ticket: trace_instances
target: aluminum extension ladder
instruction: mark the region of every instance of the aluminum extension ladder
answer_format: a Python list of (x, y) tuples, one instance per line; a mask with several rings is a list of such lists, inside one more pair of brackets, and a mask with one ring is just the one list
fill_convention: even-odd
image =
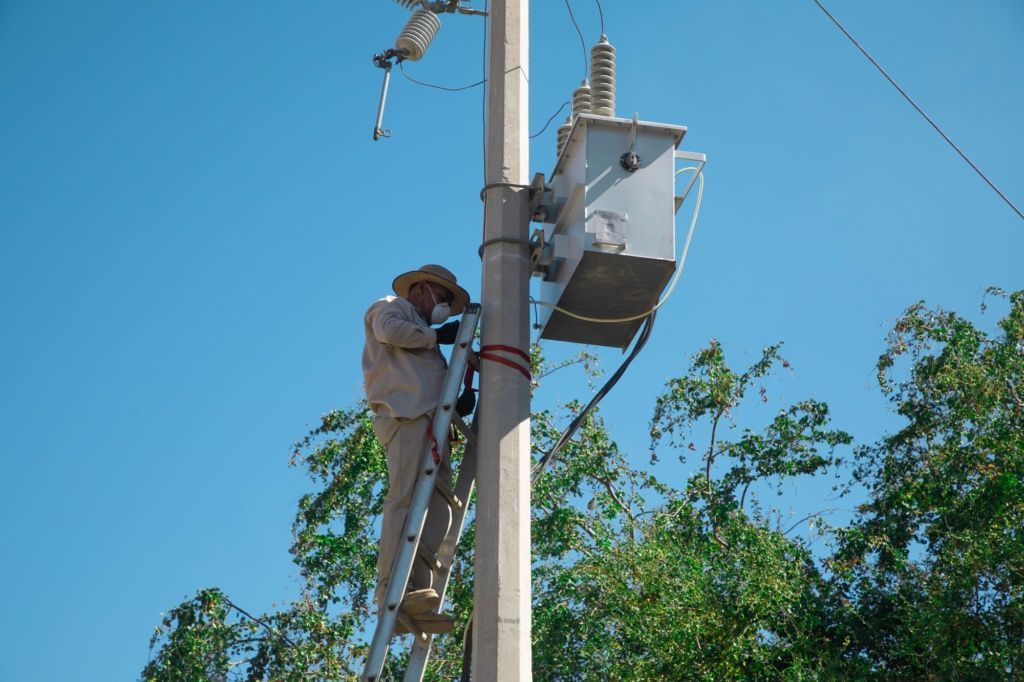
[[(453, 491), (439, 482), (433, 456), (433, 444), (426, 438), (419, 474), (394, 562), (390, 580), (361, 678), (362, 682), (378, 682), (393, 638), (396, 624), (399, 620), (415, 638), (403, 681), (421, 682), (430, 653), (432, 635), (419, 631), (412, 619), (399, 610), (415, 560), (426, 561), (433, 573), (440, 598), (438, 613), (443, 605), (455, 552), (463, 530), (468, 504), (475, 482), (477, 458), (475, 434), (455, 412), (454, 408), (472, 352), (471, 346), (480, 316), (480, 305), (471, 303), (465, 307), (433, 420), (433, 439), (442, 455), (448, 444), (448, 435), (453, 422), (465, 437), (466, 447)], [(448, 532), (435, 555), (420, 541), (431, 499), (436, 493), (450, 505), (451, 517)]]

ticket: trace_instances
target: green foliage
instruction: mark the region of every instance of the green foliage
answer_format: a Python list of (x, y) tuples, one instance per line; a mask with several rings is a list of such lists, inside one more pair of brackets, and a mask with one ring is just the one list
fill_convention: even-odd
[(343, 679), (354, 674), (348, 667), (351, 656), (344, 646), (352, 632), (343, 623), (331, 618), (308, 602), (295, 603), (287, 610), (261, 617), (253, 616), (233, 603), (218, 589), (205, 589), (168, 613), (151, 638), (151, 649), (160, 643), (159, 651), (143, 670), (141, 677), (145, 682), (225, 682), (232, 680), (252, 682), (269, 679), (291, 682), (312, 679)]
[(303, 575), (312, 599), (321, 607), (346, 601), (345, 616), (353, 627), (370, 613), (372, 605), (370, 595), (375, 584), (377, 533), (374, 526), (382, 511), (387, 469), (383, 449), (374, 434), (372, 415), (364, 404), (355, 409), (332, 412), (323, 417), (321, 424), (296, 445), (291, 462), (292, 466), (304, 466), (318, 489), (301, 497), (293, 527), (294, 541), (291, 552)]
[(604, 552), (589, 554), (540, 590), (534, 612), (536, 678), (548, 680), (682, 680), (813, 679), (830, 665), (810, 635), (823, 629), (816, 589), (820, 581), (806, 550), (777, 533), (751, 524), (732, 523), (721, 529), (730, 546), (723, 550), (690, 507), (682, 502), (674, 510), (663, 509), (642, 522), (638, 541), (624, 535)]
[[(702, 466), (680, 490), (630, 467), (597, 418), (590, 418), (549, 476), (535, 484), (534, 676), (544, 680), (815, 679), (832, 665), (813, 635), (824, 632), (826, 618), (819, 595), (824, 583), (804, 545), (768, 528), (764, 518), (749, 519), (742, 510), (747, 486), (757, 481), (816, 473), (838, 462), (835, 448), (851, 441), (847, 433), (827, 429), (827, 407), (809, 400), (784, 409), (762, 430), (745, 429), (737, 440), (724, 441), (718, 430), (780, 359), (777, 346), (769, 347), (754, 366), (740, 374), (728, 368), (721, 345), (715, 342), (695, 355), (689, 374), (669, 382), (668, 391), (657, 399), (651, 430), (653, 446), (667, 435), (682, 451), (695, 450), (695, 426), (704, 425), (709, 433)], [(537, 418), (541, 445), (557, 436), (548, 413)], [(714, 479), (715, 462), (729, 466), (721, 479)]]
[[(781, 410), (760, 432), (745, 427), (738, 439), (729, 441), (720, 437), (722, 427), (744, 401), (750, 388), (757, 386), (761, 399), (767, 401), (766, 388), (760, 382), (778, 364), (789, 368), (789, 363), (780, 356), (781, 343), (765, 348), (760, 359), (743, 373), (736, 373), (728, 367), (720, 344), (713, 339), (710, 345), (696, 354), (688, 375), (669, 381), (667, 392), (657, 398), (651, 426), (652, 462), (657, 460), (656, 447), (666, 436), (678, 447), (685, 441), (689, 450), (698, 451), (690, 436), (695, 425), (705, 419), (711, 429), (707, 444), (703, 449), (704, 473), (691, 476), (686, 489), (688, 500), (702, 507), (716, 541), (725, 548), (729, 545), (719, 534), (717, 527), (744, 510), (748, 489), (757, 481), (776, 482), (788, 477), (823, 473), (840, 462), (835, 453), (836, 447), (852, 443), (852, 436), (842, 431), (828, 429), (829, 412), (827, 404), (807, 399)], [(725, 474), (716, 480), (714, 476), (714, 465), (724, 459), (731, 464)]]
[[(765, 380), (785, 362), (775, 344), (743, 372), (730, 368), (716, 340), (693, 356), (690, 369), (657, 397), (650, 427), (652, 462), (671, 449), (679, 459), (668, 480), (659, 480), (619, 449), (596, 410), (533, 486), (534, 674), (537, 680), (661, 680), (1018, 679), (1024, 672), (1024, 400), (1024, 293), (992, 293), (1009, 299), (1010, 312), (992, 338), (955, 314), (914, 305), (898, 320), (878, 365), (881, 387), (907, 424), (896, 433), (854, 451), (854, 480), (867, 494), (852, 524), (836, 530), (835, 554), (818, 557), (761, 510), (750, 491), (822, 475), (841, 465), (851, 436), (830, 426), (827, 404), (809, 399), (782, 406), (764, 424), (738, 423), (747, 403), (767, 402)], [(314, 488), (299, 501), (291, 550), (304, 581), (301, 599), (276, 613), (252, 617), (216, 589), (204, 590), (169, 612), (151, 641), (154, 656), (141, 675), (148, 681), (356, 680), (372, 629), (377, 529), (385, 488), (386, 465), (365, 405), (330, 413), (295, 448), (291, 463), (308, 471)], [(466, 624), (472, 605), (474, 531), (470, 520), (454, 568), (447, 598), (457, 626), (451, 635), (436, 638), (427, 680), (458, 679)], [(531, 423), (535, 459), (545, 453), (581, 406), (574, 402), (557, 411), (538, 412)], [(592, 380), (597, 363), (589, 354), (549, 366), (535, 347), (532, 362), (535, 378), (576, 365)], [(408, 640), (402, 639), (390, 658), (384, 679), (401, 677)]]
[(148, 664), (142, 674), (144, 680), (189, 681), (199, 681), (224, 679), (229, 669), (229, 652), (235, 648), (249, 651), (249, 646), (243, 642), (242, 626), (227, 623), (230, 609), (229, 603), (218, 589), (201, 590), (196, 597), (183, 603), (168, 613), (153, 635), (151, 646), (161, 637), (167, 634), (167, 640), (161, 650), (159, 659)]
[(867, 657), (884, 679), (1009, 679), (1024, 675), (1024, 371), (1024, 291), (1008, 297), (1011, 311), (999, 324), (1001, 333), (992, 338), (955, 313), (913, 305), (898, 319), (878, 364), (880, 382), (907, 425), (873, 446), (860, 449), (855, 477), (869, 488), (870, 497), (853, 524), (840, 532), (841, 545), (832, 563), (846, 604), (844, 626), (852, 644), (851, 655)]

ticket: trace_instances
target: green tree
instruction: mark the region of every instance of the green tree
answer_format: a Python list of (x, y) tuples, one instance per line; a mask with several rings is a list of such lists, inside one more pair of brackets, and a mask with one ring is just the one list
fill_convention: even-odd
[[(813, 679), (832, 665), (813, 635), (824, 630), (825, 617), (818, 594), (824, 583), (806, 546), (774, 528), (759, 510), (749, 511), (748, 488), (755, 483), (821, 473), (838, 462), (834, 449), (851, 441), (846, 433), (829, 429), (827, 406), (808, 400), (783, 409), (761, 430), (743, 429), (734, 441), (721, 438), (727, 422), (773, 367), (783, 363), (777, 346), (768, 347), (755, 365), (739, 374), (728, 367), (720, 344), (715, 342), (695, 355), (688, 375), (669, 382), (668, 391), (657, 398), (651, 433), (654, 446), (668, 436), (682, 451), (701, 450), (703, 462), (680, 489), (631, 468), (597, 419), (589, 422), (553, 477), (536, 486), (537, 534), (546, 540), (536, 542), (535, 673), (539, 680)], [(706, 445), (698, 449), (692, 441), (697, 431), (708, 433)]]
[(836, 573), (849, 656), (868, 660), (878, 679), (1019, 679), (1024, 673), (1024, 349), (1024, 290), (1008, 295), (995, 289), (989, 293), (1009, 299), (1010, 311), (992, 337), (955, 313), (913, 305), (898, 319), (878, 364), (879, 382), (906, 424), (900, 431), (859, 452), (855, 478), (867, 486), (870, 495), (851, 527), (839, 531), (840, 546), (831, 564)]
[[(759, 479), (817, 473), (835, 461), (830, 452), (850, 437), (826, 428), (827, 408), (807, 401), (782, 411), (761, 433), (748, 430), (733, 442), (712, 438), (705, 458), (731, 465), (713, 482), (705, 466), (680, 490), (632, 467), (610, 438), (598, 413), (592, 413), (555, 463), (536, 482), (534, 494), (535, 664), (538, 679), (675, 679), (696, 668), (707, 679), (746, 677), (782, 667), (795, 655), (810, 657), (809, 670), (820, 666), (818, 651), (793, 652), (800, 621), (820, 619), (813, 611), (816, 574), (807, 549), (766, 526), (764, 517), (748, 518), (744, 510), (746, 487)], [(368, 412), (362, 407), (326, 414), (320, 425), (297, 445), (291, 463), (306, 468), (317, 488), (300, 499), (291, 551), (305, 581), (303, 599), (286, 611), (259, 617), (248, 616), (217, 590), (207, 590), (173, 610), (153, 638), (156, 655), (142, 675), (147, 680), (353, 679), (365, 652), (367, 627), (371, 625), (376, 543), (374, 523), (381, 510), (385, 464)], [(742, 375), (728, 370), (720, 345), (714, 343), (695, 357), (693, 370), (657, 401), (656, 428), (681, 433), (700, 420), (709, 420), (712, 432), (779, 360), (777, 346), (767, 349), (761, 361)], [(472, 606), (472, 528), (455, 564), (449, 597), (458, 620), (453, 636), (438, 638), (428, 679), (449, 680), (459, 676), (465, 623)], [(537, 458), (558, 439), (560, 419), (547, 410), (532, 420)], [(553, 370), (535, 356), (534, 369), (540, 377)], [(403, 658), (393, 657), (388, 674), (400, 671)], [(575, 402), (566, 408), (571, 415), (581, 408)]]
[[(880, 382), (907, 426), (871, 446), (855, 449), (853, 486), (862, 485), (866, 501), (849, 527), (835, 529), (835, 552), (822, 558), (760, 506), (753, 492), (805, 477), (825, 475), (837, 466), (852, 437), (830, 426), (827, 405), (810, 399), (782, 407), (763, 425), (739, 424), (745, 402), (767, 401), (765, 379), (786, 362), (772, 345), (744, 372), (729, 368), (721, 345), (714, 341), (693, 356), (690, 368), (657, 397), (651, 423), (652, 461), (672, 450), (680, 460), (663, 481), (618, 448), (596, 410), (533, 486), (534, 669), (537, 680), (667, 680), (1016, 679), (1024, 657), (1022, 443), (1024, 359), (1024, 291), (1009, 296), (1010, 312), (993, 338), (954, 314), (913, 306), (898, 320), (879, 363)], [(299, 502), (291, 551), (305, 581), (301, 599), (279, 612), (253, 617), (217, 590), (204, 590), (170, 612), (154, 636), (144, 680), (356, 680), (372, 623), (377, 520), (383, 499), (384, 459), (365, 406), (330, 413), (296, 446), (291, 464), (307, 469), (315, 488)], [(458, 679), (466, 624), (472, 605), (472, 529), (470, 525), (454, 566), (449, 598), (457, 622), (453, 635), (438, 637), (427, 679)], [(573, 402), (562, 410), (538, 412), (532, 420), (534, 456), (539, 458), (556, 441), (563, 423), (582, 408)], [(386, 670), (387, 680), (399, 677), (405, 660), (397, 646)], [(564, 366), (548, 367), (535, 353), (534, 374), (541, 377)], [(586, 355), (567, 364), (591, 365)]]

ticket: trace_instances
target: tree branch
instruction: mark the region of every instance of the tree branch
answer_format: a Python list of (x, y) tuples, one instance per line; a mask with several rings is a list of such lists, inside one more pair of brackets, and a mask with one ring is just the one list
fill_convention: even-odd
[(586, 358), (577, 356), (564, 361), (557, 365), (549, 367), (545, 370), (534, 375), (534, 380), (538, 381), (562, 369), (578, 364), (584, 364), (590, 358)]
[(716, 454), (714, 450), (716, 438), (717, 427), (724, 410), (720, 408), (713, 420), (709, 446), (706, 458), (706, 463), (705, 474), (709, 499), (713, 494), (711, 482), (711, 470)]
[[(705, 476), (706, 478), (708, 497), (708, 504), (711, 505), (714, 497), (711, 475), (711, 469), (716, 455), (715, 450), (715, 446), (717, 427), (721, 417), (724, 412), (724, 408), (720, 408), (716, 414), (713, 420), (709, 446), (706, 458)], [(709, 518), (711, 523), (713, 536), (717, 544), (723, 548), (728, 549), (729, 545), (721, 536), (713, 513), (709, 513)]]
[(615, 504), (619, 506), (629, 519), (630, 523), (630, 534), (632, 544), (636, 545), (636, 519), (630, 507), (623, 502), (616, 489), (610, 480), (606, 478), (596, 478), (603, 485)]
[(839, 508), (830, 508), (825, 510), (824, 510), (807, 515), (795, 523), (788, 529), (781, 534), (787, 535), (803, 523), (815, 517), (818, 517), (838, 511), (850, 511)]
[(750, 486), (751, 481), (749, 481), (744, 485), (739, 504), (739, 508), (742, 512), (745, 502), (745, 497)]

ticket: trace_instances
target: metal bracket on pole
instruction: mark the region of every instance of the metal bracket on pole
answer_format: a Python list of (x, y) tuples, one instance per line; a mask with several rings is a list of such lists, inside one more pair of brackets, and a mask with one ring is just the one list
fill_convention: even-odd
[(546, 222), (551, 206), (554, 197), (552, 189), (545, 181), (545, 177), (543, 173), (537, 172), (532, 178), (529, 189), (530, 195), (530, 210), (531, 220), (537, 222)]

